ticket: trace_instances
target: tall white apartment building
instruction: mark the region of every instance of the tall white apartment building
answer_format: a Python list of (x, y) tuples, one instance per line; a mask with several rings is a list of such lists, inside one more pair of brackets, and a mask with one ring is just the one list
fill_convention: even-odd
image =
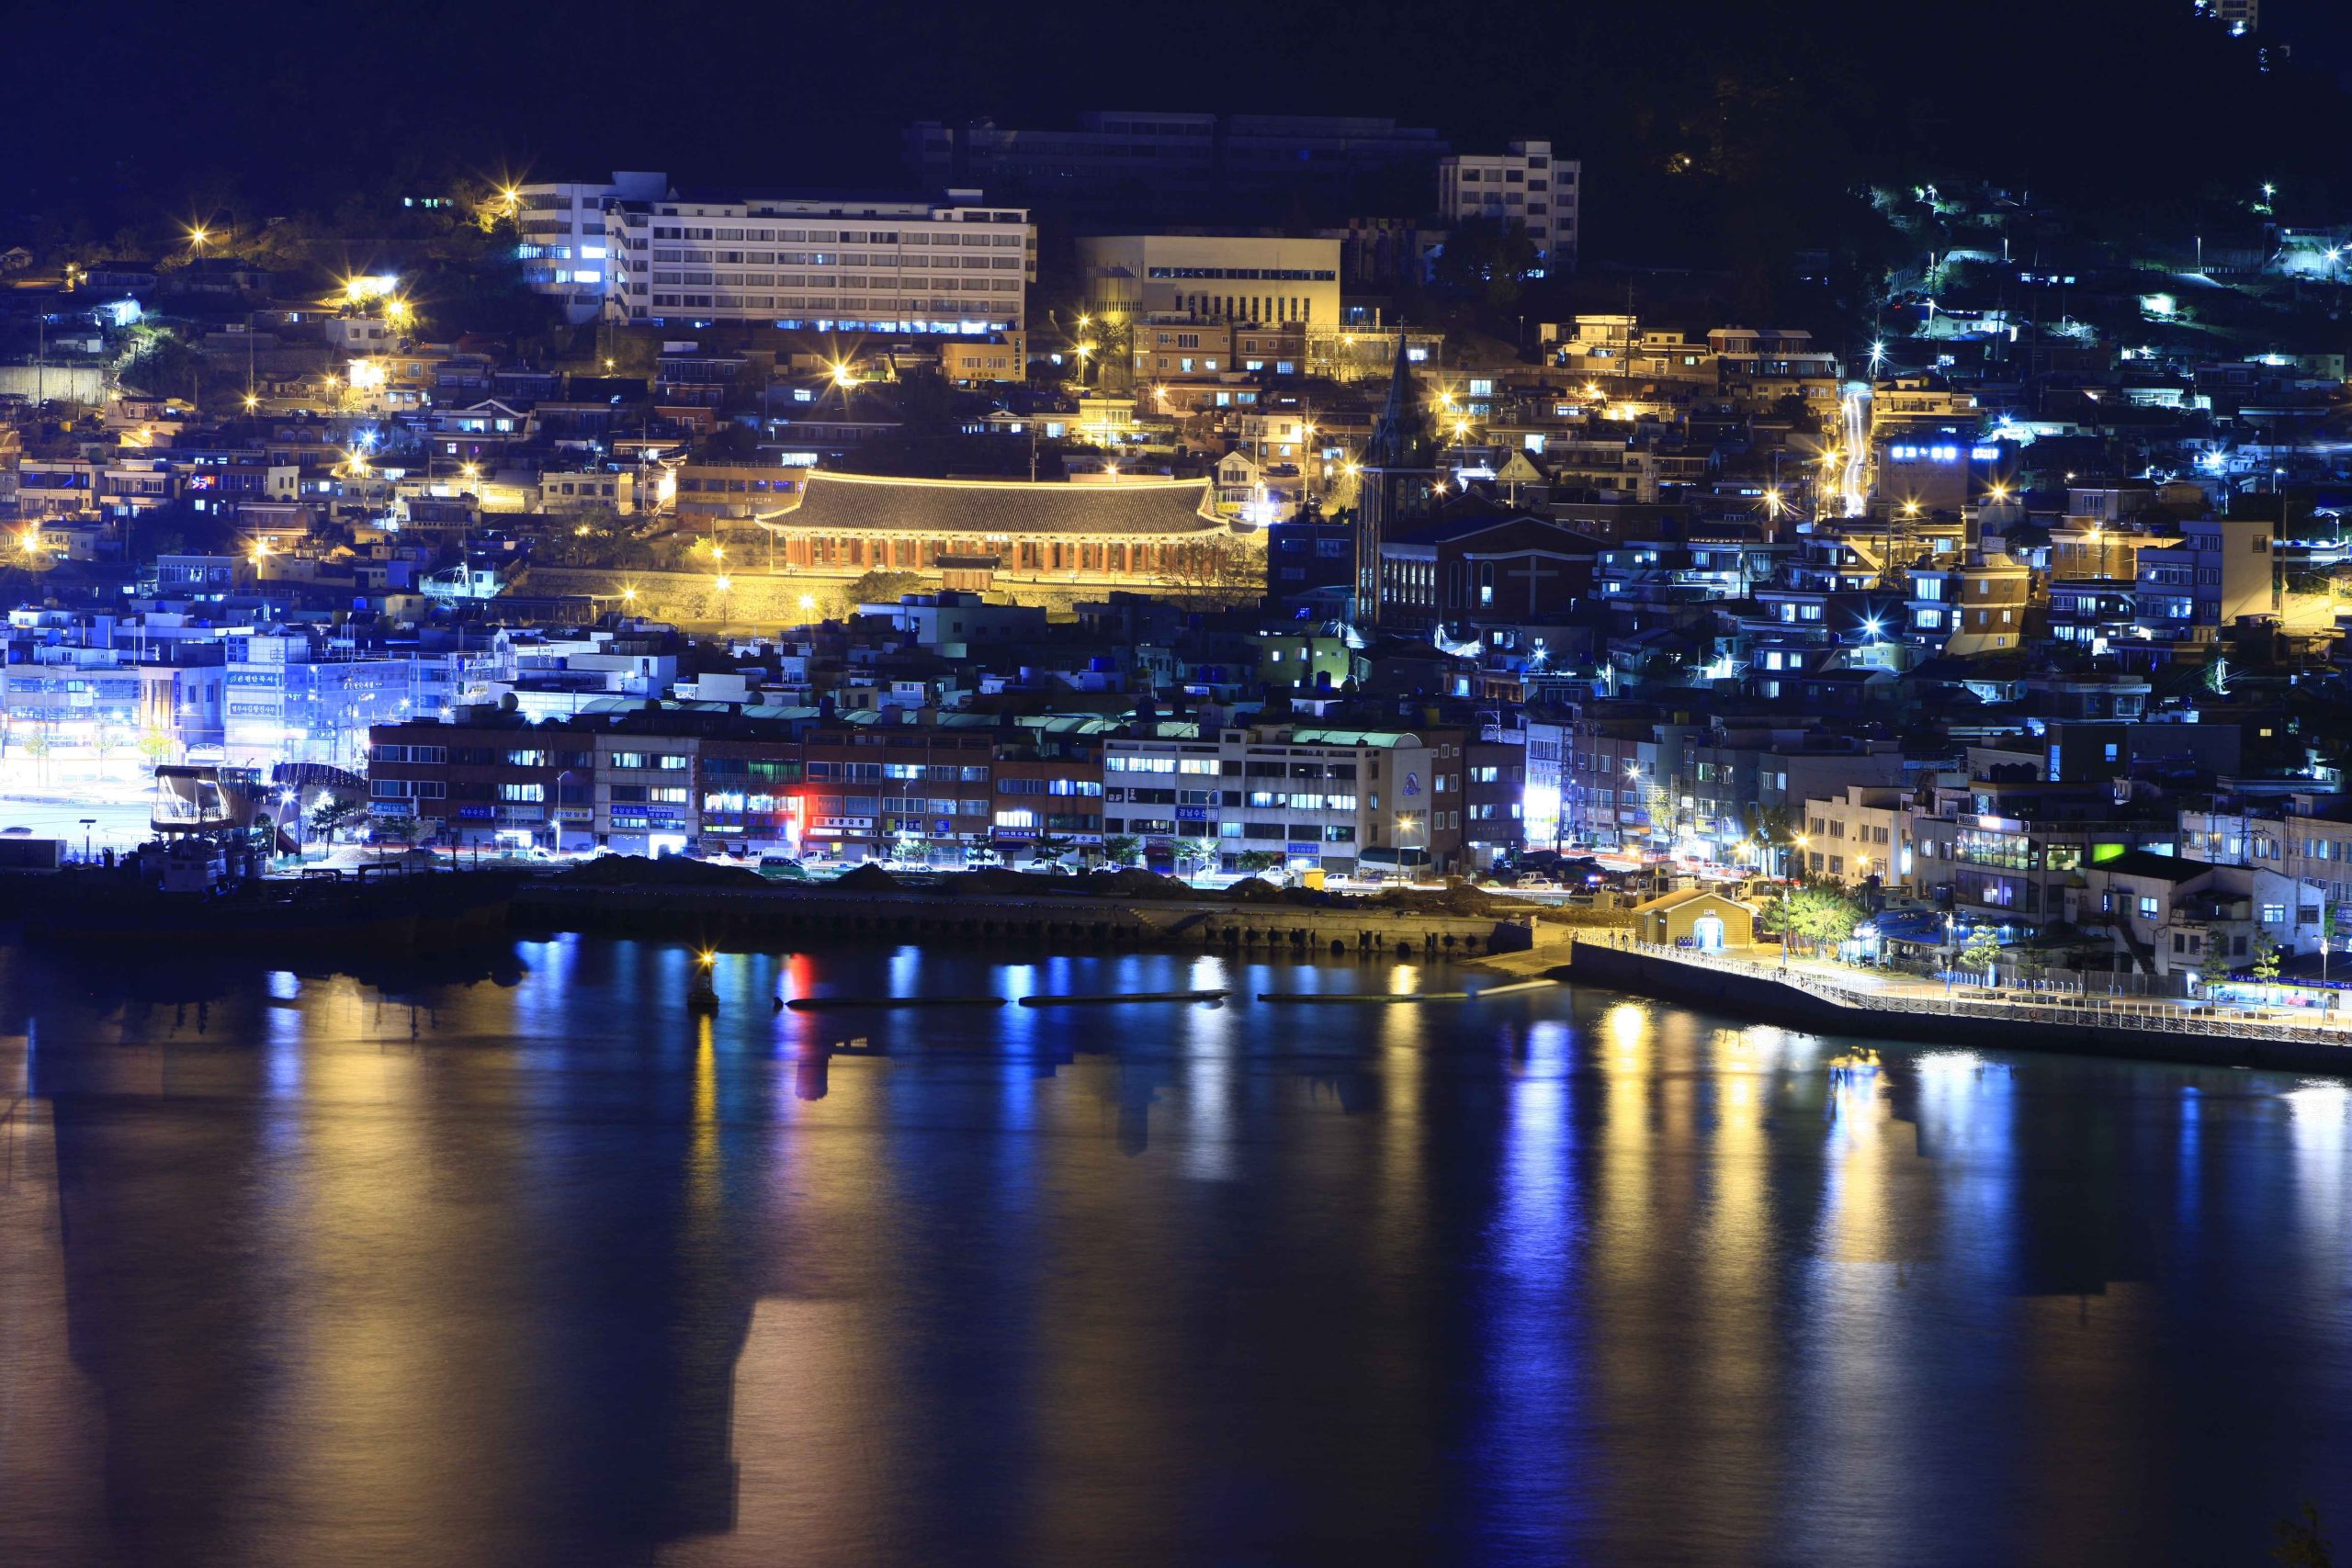
[[(966, 336), (1021, 332), (1025, 326), (1025, 290), (1036, 275), (1035, 231), (1025, 209), (986, 206), (976, 190), (948, 190), (941, 201), (818, 197), (706, 199), (680, 197), (661, 175), (616, 175), (612, 185), (523, 186), (526, 265), (533, 288), (561, 298), (574, 321), (595, 317), (657, 326), (729, 321)], [(572, 212), (570, 266), (549, 254), (529, 226), (542, 213)], [(592, 201), (600, 239), (584, 238)]]
[(1501, 156), (1450, 155), (1438, 161), (1440, 212), (1453, 221), (1478, 218), (1501, 220), (1523, 226), (1547, 269), (1563, 272), (1575, 270), (1577, 256), (1580, 162), (1555, 158), (1549, 141), (1517, 141)]
[(657, 172), (616, 172), (608, 182), (534, 184), (515, 188), (515, 220), (524, 238), (517, 250), (528, 287), (560, 300), (569, 320), (577, 322), (594, 320), (604, 307), (610, 264), (604, 213), (608, 204), (620, 199), (654, 200), (668, 192), (667, 175)]

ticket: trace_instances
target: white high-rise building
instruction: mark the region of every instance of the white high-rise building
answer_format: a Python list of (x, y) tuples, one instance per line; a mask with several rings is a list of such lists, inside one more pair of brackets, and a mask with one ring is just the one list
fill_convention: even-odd
[(1485, 156), (1455, 154), (1439, 160), (1439, 209), (1448, 220), (1495, 219), (1523, 226), (1546, 268), (1557, 272), (1574, 271), (1577, 257), (1580, 162), (1555, 158), (1549, 141), (1522, 141), (1510, 142), (1506, 154)]
[[(563, 299), (573, 321), (605, 316), (637, 325), (678, 325), (729, 321), (971, 336), (1020, 332), (1024, 328), (1026, 287), (1036, 277), (1036, 233), (1025, 209), (986, 206), (977, 191), (949, 190), (940, 201), (817, 197), (707, 199), (679, 196), (662, 175), (620, 175), (608, 186), (538, 186), (521, 187), (531, 287)], [(570, 264), (551, 254), (556, 217), (572, 213)], [(592, 202), (598, 238), (587, 239)]]
[(518, 251), (527, 285), (561, 301), (568, 318), (576, 322), (594, 319), (603, 308), (610, 266), (604, 213), (609, 203), (624, 199), (653, 200), (668, 192), (667, 175), (655, 172), (617, 172), (609, 182), (533, 184), (515, 188), (516, 220), (524, 237)]

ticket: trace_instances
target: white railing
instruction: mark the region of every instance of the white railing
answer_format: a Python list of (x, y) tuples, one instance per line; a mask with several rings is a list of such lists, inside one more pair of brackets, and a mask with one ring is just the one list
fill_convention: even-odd
[(2352, 1028), (2249, 1018), (2215, 1005), (2086, 997), (2071, 1000), (2041, 1000), (1977, 995), (1957, 989), (1944, 994), (1843, 983), (1804, 967), (1624, 939), (1593, 943), (1717, 973), (1732, 973), (1777, 984), (1841, 1008), (1983, 1020), (1989, 1022), (2026, 1022), (2352, 1047)]

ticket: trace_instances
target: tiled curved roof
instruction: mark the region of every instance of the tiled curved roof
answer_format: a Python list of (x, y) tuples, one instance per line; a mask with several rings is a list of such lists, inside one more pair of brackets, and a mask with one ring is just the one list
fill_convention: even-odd
[(910, 532), (954, 536), (1046, 533), (1144, 536), (1193, 535), (1224, 529), (1225, 524), (1204, 513), (1211, 480), (1142, 479), (1107, 484), (884, 478), (815, 470), (808, 473), (798, 506), (761, 519), (775, 526), (837, 531), (843, 534)]

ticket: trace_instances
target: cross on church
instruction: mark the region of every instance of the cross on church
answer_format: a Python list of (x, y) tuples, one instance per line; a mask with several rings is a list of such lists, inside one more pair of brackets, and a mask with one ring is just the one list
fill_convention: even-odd
[(1531, 557), (1524, 567), (1505, 569), (1505, 578), (1524, 578), (1528, 586), (1527, 612), (1532, 616), (1538, 611), (1537, 600), (1541, 580), (1562, 577), (1558, 570), (1546, 569), (1542, 565), (1541, 558)]

